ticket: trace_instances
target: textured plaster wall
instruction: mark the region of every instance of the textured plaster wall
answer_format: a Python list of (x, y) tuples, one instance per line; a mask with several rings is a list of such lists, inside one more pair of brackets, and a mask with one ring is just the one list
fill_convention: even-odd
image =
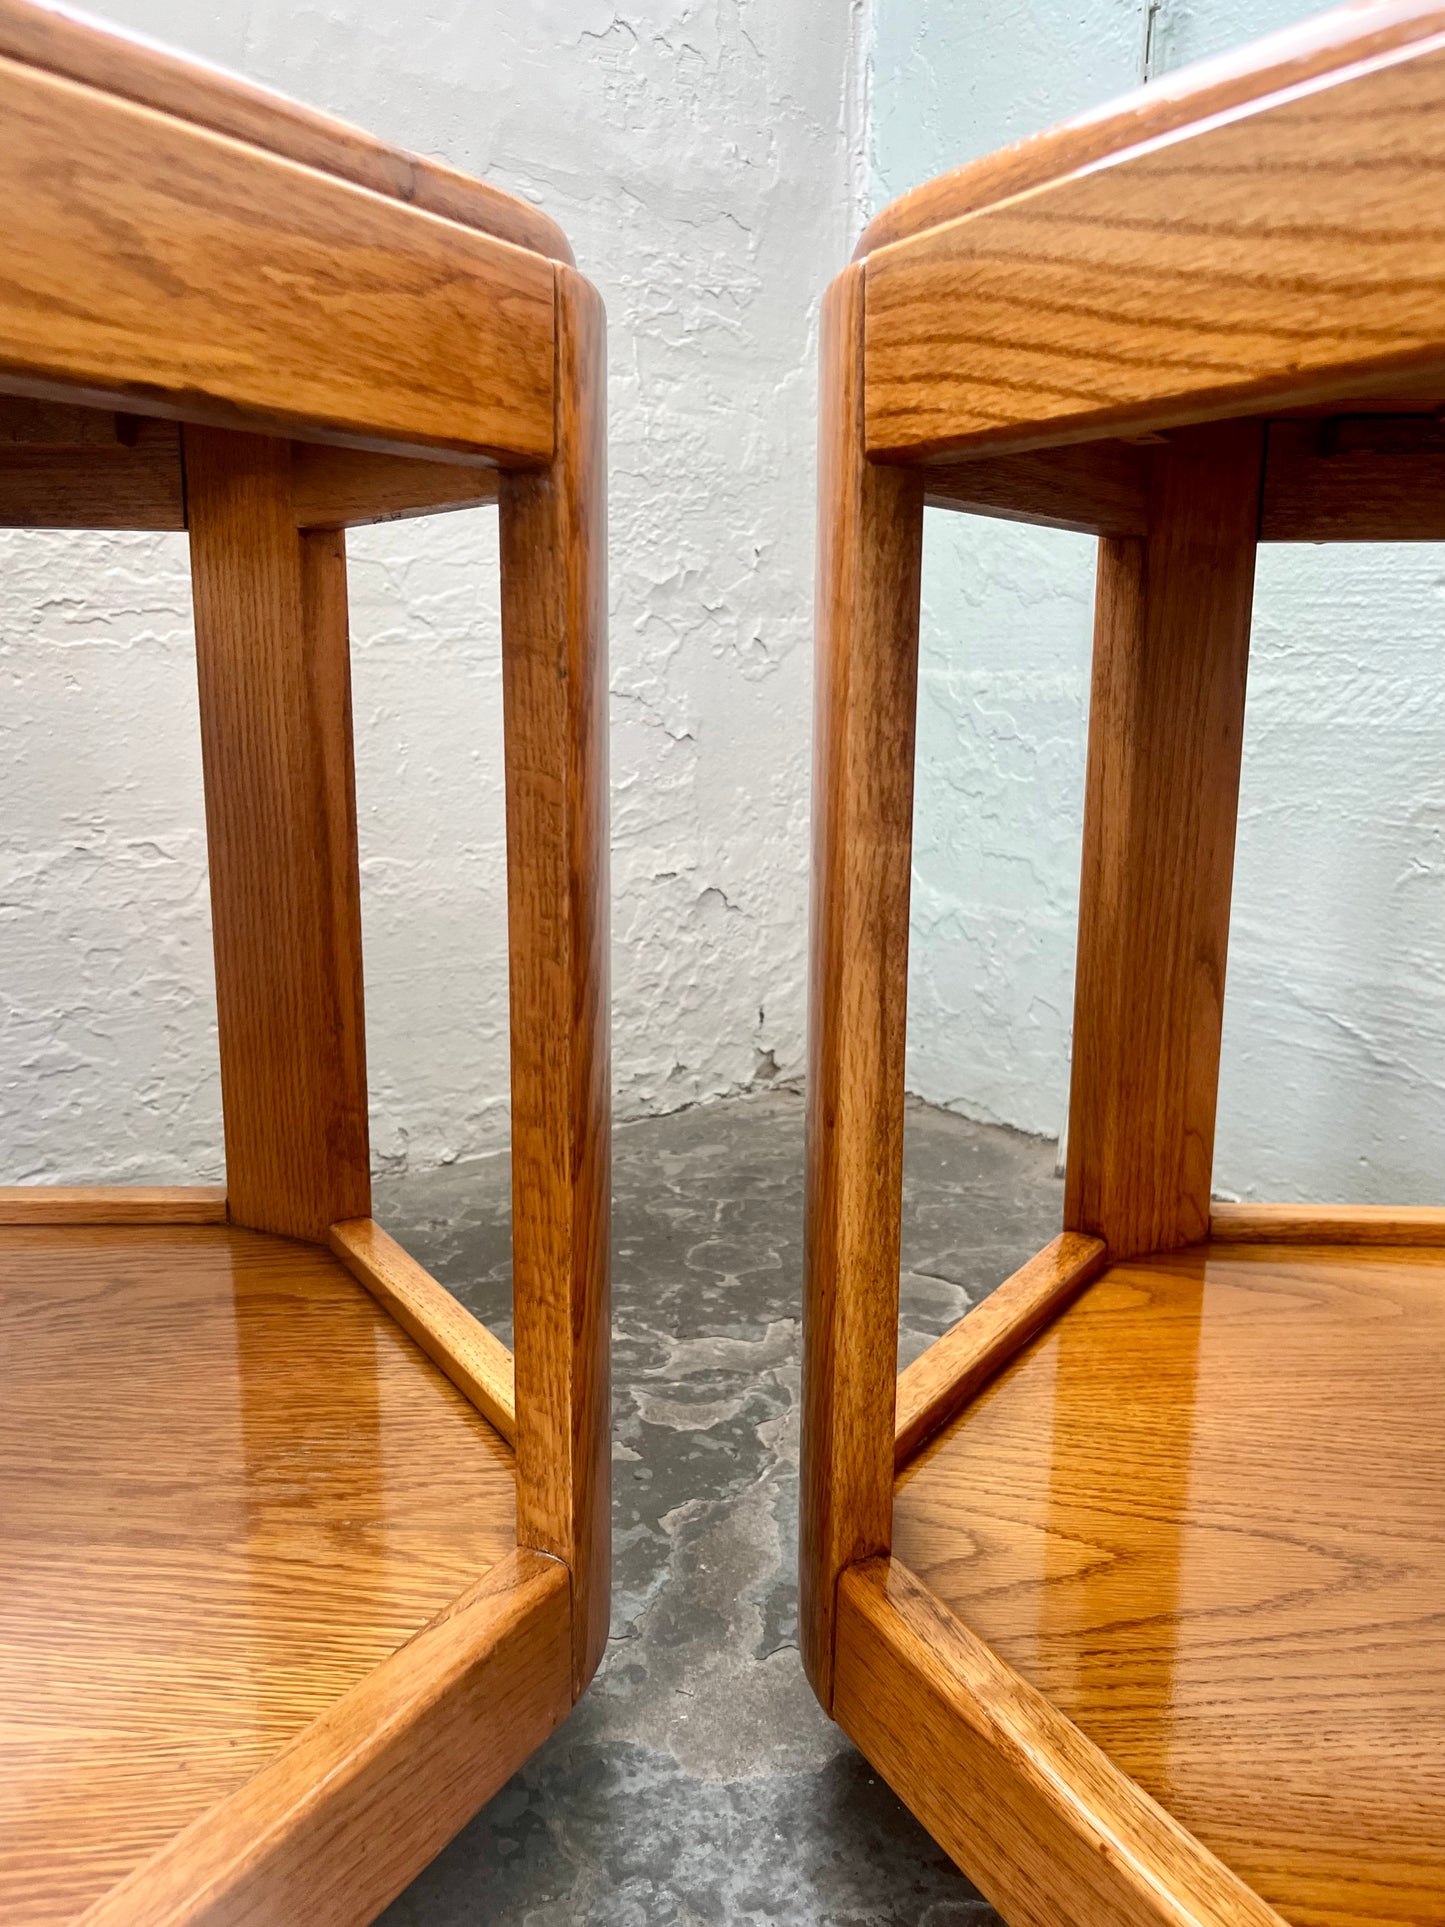
[[(818, 292), (848, 252), (856, 207), (1118, 92), (1139, 78), (1147, 29), (1141, 0), (870, 0), (425, 1), (111, 1), (111, 15), (533, 196), (563, 221), (611, 316), (615, 1040), (621, 1111), (661, 1110), (802, 1067), (815, 320)], [(1261, 555), (1216, 1176), (1225, 1191), (1430, 1198), (1442, 1148), (1445, 727), (1437, 665), (1445, 570), (1430, 550), (1267, 550)], [(0, 1171), (5, 1177), (216, 1176), (221, 1154), (188, 590), (179, 538), (0, 534)], [(910, 1026), (911, 1086), (972, 1115), (1056, 1132), (1066, 1099), (1093, 555), (1082, 538), (931, 516), (927, 551)], [(505, 951), (494, 525), (485, 513), (356, 534), (351, 575), (374, 1145), (381, 1164), (431, 1164), (491, 1146), (505, 1129)], [(1296, 0), (1162, 0), (1149, 31), (1156, 72), (1296, 18)]]
[[(1247, 720), (1216, 1160), (1216, 1188), (1236, 1195), (1438, 1202), (1445, 1130), (1445, 690), (1440, 663), (1445, 560), (1433, 547), (1289, 547), (1261, 551)], [(970, 1114), (1053, 1134), (1066, 1113), (1093, 566), (1092, 545), (1083, 538), (931, 513), (926, 544), (910, 996), (909, 1082), (919, 1094)], [(1099, 102), (1139, 82), (1148, 32), (1154, 73), (1243, 42), (1312, 11), (1294, 0), (1162, 0), (1149, 24), (1136, 0), (1035, 0), (1023, 9), (994, 0), (874, 0), (870, 73), (871, 200), (875, 206), (934, 173)]]
[[(657, 1111), (801, 1068), (806, 904), (815, 324), (819, 292), (850, 248), (862, 179), (857, 7), (835, 0), (262, 0), (110, 0), (109, 18), (215, 60), (536, 199), (563, 224), (610, 312), (615, 1057), (622, 1113)], [(221, 1146), (188, 591), (180, 538), (0, 535), (0, 1168), (6, 1178), (202, 1177), (220, 1172)], [(434, 1163), (492, 1145), (506, 1126), (506, 1005), (495, 529), (486, 512), (358, 533), (351, 539), (354, 669), (374, 1147), (381, 1164)]]

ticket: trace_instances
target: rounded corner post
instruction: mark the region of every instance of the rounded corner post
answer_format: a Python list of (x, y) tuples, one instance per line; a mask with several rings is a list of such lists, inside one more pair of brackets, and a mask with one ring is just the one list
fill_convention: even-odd
[(863, 440), (865, 272), (855, 263), (836, 278), (825, 296), (822, 319), (809, 1012), (802, 1458), (800, 1510), (800, 1640), (805, 1668), (822, 1705), (831, 1711), (836, 1583), (847, 1565), (889, 1551), (892, 1502), (908, 926), (923, 490), (919, 471), (870, 462)]
[(573, 1695), (592, 1677), (607, 1642), (610, 1586), (610, 1089), (608, 863), (605, 316), (600, 296), (575, 269), (556, 265), (556, 447), (548, 466), (504, 471), (499, 484), (501, 550), (512, 1076), (513, 1244), (519, 1542), (564, 1560), (571, 1577)]

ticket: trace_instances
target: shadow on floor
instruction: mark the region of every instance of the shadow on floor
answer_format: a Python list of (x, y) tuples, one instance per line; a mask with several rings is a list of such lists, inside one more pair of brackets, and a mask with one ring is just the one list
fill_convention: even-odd
[[(716, 1927), (779, 1922), (804, 1927), (998, 1927), (996, 1917), (811, 1698), (797, 1655), (794, 1576), (798, 1458), (803, 1106), (796, 1094), (774, 1090), (618, 1128), (614, 1156), (614, 1593), (612, 1641), (597, 1680), (564, 1726), (382, 1917), (389, 1927), (532, 1927)], [(914, 1104), (907, 1119), (901, 1361), (907, 1360), (1058, 1231), (1062, 1202), (1052, 1144)], [(377, 1186), (377, 1218), (502, 1337), (511, 1338), (506, 1159), (386, 1180)]]

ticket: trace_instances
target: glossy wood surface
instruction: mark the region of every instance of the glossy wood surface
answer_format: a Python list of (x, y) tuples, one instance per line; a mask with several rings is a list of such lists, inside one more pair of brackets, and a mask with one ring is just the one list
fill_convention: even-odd
[(1014, 1927), (1284, 1927), (1278, 1916), (969, 1629), (896, 1558), (853, 1566), (840, 1579), (835, 1714), (863, 1752)]
[(610, 1024), (607, 707), (606, 405), (605, 315), (597, 292), (571, 269), (557, 268), (556, 458), (549, 469), (501, 477), (499, 511), (507, 839), (516, 1431), (520, 1541), (566, 1562), (572, 1579), (574, 1687), (580, 1693), (605, 1649), (610, 1611)]
[(906, 1470), (897, 1486), (895, 1552), (974, 1632), (1296, 1927), (1420, 1926), (1445, 1921), (1445, 1266), (1438, 1249), (1206, 1246), (1110, 1267)]
[(1262, 425), (1248, 421), (1196, 429), (1152, 450), (1148, 538), (1105, 541), (1100, 546), (1088, 739), (1064, 1227), (1102, 1239), (1115, 1257), (1191, 1242), (1207, 1231), (1263, 443)]
[(1444, 358), (1445, 235), (1438, 223), (1436, 164), (1445, 132), (1445, 33), (1202, 125), (872, 254), (867, 261), (867, 444), (876, 455), (925, 456), (977, 445), (1025, 447), (1097, 434), (1130, 433), (1359, 391), (1368, 383), (1438, 377)]
[(1215, 1203), (1211, 1209), (1209, 1236), (1215, 1241), (1262, 1243), (1276, 1242), (1360, 1245), (1445, 1245), (1445, 1208), (1424, 1206), (1412, 1207), (1315, 1204)]
[(923, 496), (918, 476), (868, 463), (862, 449), (862, 275), (855, 267), (836, 279), (825, 296), (822, 320), (813, 769), (804, 1315), (805, 1348), (800, 1509), (800, 1638), (805, 1667), (824, 1707), (830, 1704), (836, 1581), (845, 1565), (888, 1549), (898, 1303), (908, 922)]
[(568, 1591), (565, 1568), (534, 1553), (514, 1550), (321, 1716), (253, 1779), (183, 1832), (85, 1914), (84, 1927), (269, 1927), (304, 1921), (306, 1927), (356, 1927), (392, 1899), (520, 1765), (571, 1708)]
[(324, 1243), (333, 1222), (370, 1216), (370, 1177), (344, 535), (297, 531), (290, 444), (265, 437), (188, 426), (185, 432), (192, 574), (229, 1211), (235, 1223)]
[(25, 0), (0, 0), (0, 54), (65, 76), (338, 177), (385, 196), (571, 264), (571, 250), (556, 223), (533, 205), (430, 159), (388, 145), (361, 130), (220, 69), (127, 34), (102, 21), (77, 18), (54, 7)]
[(467, 228), (103, 92), (0, 58), (0, 109), (7, 135), (0, 156), (0, 232), (8, 268), (0, 302), (0, 365), (7, 390), (227, 425), (237, 423), (423, 450), (438, 446), (525, 460), (546, 460), (552, 448), (553, 263)]
[(223, 1186), (189, 1186), (167, 1187), (125, 1186), (70, 1187), (42, 1184), (0, 1187), (0, 1225), (48, 1225), (223, 1224), (227, 1221), (226, 1191)]
[(0, 1816), (0, 1919), (22, 1924), (69, 1920), (256, 1772), (516, 1544), (513, 1457), (501, 1440), (328, 1252), (231, 1228), (165, 1228), (0, 1232), (0, 1542)]
[(328, 1241), (332, 1251), (509, 1444), (515, 1442), (516, 1422), (513, 1354), (372, 1219), (358, 1219), (331, 1226)]
[[(1100, 535), (1064, 1225), (1112, 1268), (1084, 1286), (1053, 1247), (899, 1378), (894, 1427), (875, 1372), (894, 1336), (895, 1282), (859, 1238), (805, 1336), (802, 1644), (819, 1698), (1016, 1927), (1445, 1926), (1445, 1264), (1438, 1213), (1211, 1204), (1212, 1154), (1255, 551), (1258, 540), (1439, 540), (1445, 533), (1445, 232), (1438, 219), (1438, 161), (1445, 139), (1445, 12), (1392, 0), (1345, 9), (925, 186), (864, 235), (860, 445), (875, 462), (914, 476), (927, 502)], [(875, 1066), (890, 1032), (888, 980), (870, 977), (853, 1007), (830, 997), (817, 932), (844, 928), (847, 878), (891, 846), (862, 816), (816, 872), (812, 1021), (828, 1051)], [(891, 1113), (882, 1105), (849, 1143), (866, 1181), (874, 1256), (896, 1223), (899, 1187)], [(871, 782), (903, 778), (913, 745), (886, 726), (899, 704), (896, 658), (858, 730), (879, 732)], [(860, 607), (896, 565), (886, 537), (862, 543), (847, 601)], [(823, 665), (827, 611), (820, 615), (820, 742), (848, 687), (843, 668)], [(808, 1231), (842, 1244), (849, 1198), (825, 1191)], [(888, 1428), (901, 1466), (890, 1509), (869, 1480)], [(848, 446), (849, 412), (824, 384), (822, 444)], [(870, 954), (860, 922), (839, 967)], [(825, 489), (820, 519), (825, 543), (838, 517)], [(827, 1128), (850, 1094), (828, 1090)]]
[(1221, 112), (1445, 30), (1445, 11), (1436, 0), (1354, 0), (1226, 53), (1153, 78), (1148, 85), (1052, 129), (1046, 130), (928, 181), (883, 209), (868, 225), (858, 243), (857, 257), (1068, 175)]
[[(227, 1171), (225, 1191), (0, 1189), (0, 1219), (61, 1218), (0, 1233), (0, 1920), (112, 1927), (347, 1927), (375, 1916), (563, 1718), (605, 1645), (609, 1598), (607, 839), (604, 325), (554, 225), (530, 208), (229, 78), (22, 0), (0, 0), (0, 168), (7, 275), (0, 302), (0, 525), (187, 528), (190, 538)], [(371, 1222), (344, 528), (501, 500), (513, 1058), (517, 1383), (507, 1351)]]
[(1101, 1268), (1106, 1250), (1100, 1239), (1066, 1231), (996, 1288), (898, 1375), (895, 1405), (895, 1466), (900, 1468)]

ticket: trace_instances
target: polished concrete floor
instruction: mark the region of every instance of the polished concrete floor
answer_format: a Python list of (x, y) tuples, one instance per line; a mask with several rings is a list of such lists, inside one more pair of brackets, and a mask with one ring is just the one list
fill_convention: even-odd
[[(612, 1640), (600, 1674), (567, 1723), (383, 1917), (390, 1927), (562, 1927), (720, 1927), (776, 1922), (805, 1927), (993, 1927), (998, 1919), (814, 1703), (796, 1651), (794, 1579), (798, 1456), (803, 1112), (798, 1096), (775, 1090), (618, 1128), (614, 1156), (614, 1600)], [(904, 1363), (1058, 1230), (1062, 1203), (1053, 1145), (914, 1105), (907, 1118), (902, 1353)], [(379, 1186), (378, 1218), (501, 1335), (510, 1337), (506, 1167), (501, 1158), (462, 1169), (395, 1178)]]

